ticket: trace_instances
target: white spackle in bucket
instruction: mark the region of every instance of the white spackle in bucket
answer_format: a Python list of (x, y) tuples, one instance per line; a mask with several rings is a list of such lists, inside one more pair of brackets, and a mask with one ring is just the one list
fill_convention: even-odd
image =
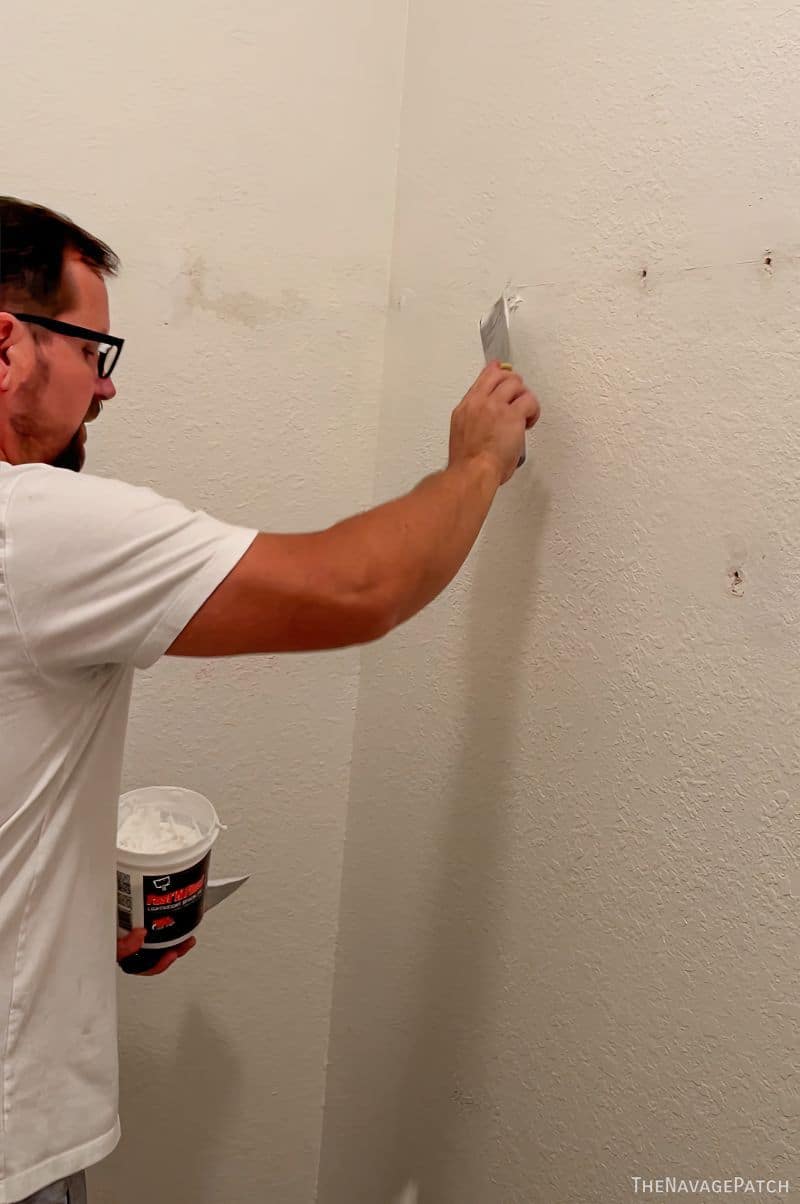
[(151, 807), (128, 809), (126, 816), (120, 818), (117, 839), (118, 847), (130, 852), (148, 854), (166, 853), (188, 847), (203, 839), (204, 834), (195, 820), (184, 819)]

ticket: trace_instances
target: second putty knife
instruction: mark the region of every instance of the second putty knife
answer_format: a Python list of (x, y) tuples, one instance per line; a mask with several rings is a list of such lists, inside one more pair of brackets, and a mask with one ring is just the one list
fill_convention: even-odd
[[(485, 360), (487, 364), (494, 360), (499, 360), (502, 366), (508, 368), (512, 367), (509, 325), (511, 312), (521, 300), (510, 295), (506, 288), (492, 307), (483, 317), (480, 322), (480, 331)], [(526, 460), (526, 448), (525, 443), (517, 467), (522, 466)]]

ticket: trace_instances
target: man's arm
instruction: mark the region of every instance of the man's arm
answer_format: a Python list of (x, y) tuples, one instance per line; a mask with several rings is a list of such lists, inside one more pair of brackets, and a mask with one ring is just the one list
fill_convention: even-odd
[(485, 369), (452, 415), (449, 467), (426, 478), (409, 494), (349, 518), (324, 531), (297, 535), (259, 534), (241, 560), (184, 628), (168, 650), (171, 655), (211, 657), (239, 654), (321, 650), (369, 642), (380, 638), (430, 603), (454, 578), (475, 542), (498, 488), (513, 475), (526, 429), (538, 419), (539, 405), (518, 375), (493, 364)]

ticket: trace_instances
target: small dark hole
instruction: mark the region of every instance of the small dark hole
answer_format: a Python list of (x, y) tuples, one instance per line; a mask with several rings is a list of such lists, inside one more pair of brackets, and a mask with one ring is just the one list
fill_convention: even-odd
[(641, 274), (642, 279), (645, 279), (647, 276), (647, 269), (646, 268), (642, 269)]
[(772, 258), (769, 254), (765, 259), (765, 265), (769, 267), (770, 266), (772, 265)]

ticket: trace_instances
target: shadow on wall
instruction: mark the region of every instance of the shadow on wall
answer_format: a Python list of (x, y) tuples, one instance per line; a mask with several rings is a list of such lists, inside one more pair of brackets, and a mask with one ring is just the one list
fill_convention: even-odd
[(417, 1012), (411, 1021), (412, 1047), (397, 1100), (394, 1171), (415, 1167), (421, 1204), (443, 1204), (458, 1197), (456, 1183), (481, 1183), (481, 1170), (468, 1168), (470, 1123), (474, 1121), (483, 1136), (500, 1121), (499, 1111), (483, 1096), (480, 1039), (491, 1003), (487, 987), (496, 971), (494, 931), (502, 901), (509, 826), (507, 807), (513, 788), (517, 743), (527, 726), (525, 718), (530, 688), (520, 664), (535, 614), (536, 582), (549, 496), (544, 485), (534, 480), (515, 493), (512, 511), (505, 507), (493, 509), (477, 559), (465, 640), (466, 683), (463, 740), (448, 802), (448, 815), (442, 840), (443, 858), (431, 907), (437, 922), (423, 956)]
[[(120, 1034), (120, 1075), (123, 1093), (122, 1140), (110, 1158), (88, 1172), (89, 1196), (93, 1204), (170, 1204), (215, 1198), (208, 1185), (213, 1182), (217, 1147), (214, 1136), (237, 1110), (232, 1104), (241, 1074), (234, 1051), (211, 1025), (199, 1004), (188, 1005), (176, 1045), (166, 1051), (162, 1049), (163, 1033), (140, 1030), (138, 1041), (129, 1033)], [(176, 1158), (176, 1150), (192, 1149), (190, 1160)]]

